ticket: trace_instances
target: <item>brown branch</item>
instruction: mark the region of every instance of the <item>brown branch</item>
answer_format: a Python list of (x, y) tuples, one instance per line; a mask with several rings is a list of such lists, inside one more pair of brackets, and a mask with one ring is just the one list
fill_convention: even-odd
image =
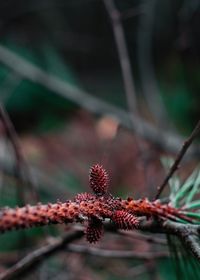
[(156, 193), (155, 199), (158, 199), (160, 196), (162, 192), (167, 184), (169, 180), (173, 175), (178, 168), (181, 161), (188, 149), (194, 140), (200, 132), (200, 120), (199, 120), (196, 126), (189, 137), (184, 143), (181, 149), (177, 155), (175, 160), (168, 173), (165, 178), (163, 182), (158, 188), (157, 195)]
[(147, 199), (134, 200), (131, 198), (125, 199), (106, 197), (99, 197), (86, 192), (82, 194), (78, 194), (73, 200), (64, 202), (63, 203), (59, 201), (53, 204), (38, 204), (34, 206), (27, 205), (20, 208), (5, 208), (0, 211), (0, 231), (4, 232), (10, 230), (21, 228), (28, 228), (33, 226), (53, 224), (57, 223), (61, 224), (65, 223), (78, 222), (90, 219), (90, 216), (97, 217), (99, 221), (103, 220), (106, 218), (112, 221), (117, 225), (119, 229), (132, 229), (140, 226), (140, 218), (136, 216), (147, 216), (156, 217), (161, 219), (165, 218), (175, 220), (182, 218), (186, 220), (187, 216), (183, 215), (181, 211), (168, 205), (162, 204), (159, 201), (151, 202)]
[(64, 237), (59, 239), (55, 240), (49, 244), (42, 247), (32, 252), (18, 262), (9, 269), (6, 271), (0, 274), (0, 280), (16, 279), (18, 278), (16, 278), (38, 263), (42, 261), (47, 257), (48, 257), (62, 249), (65, 245), (75, 240), (80, 239), (83, 235), (83, 231), (78, 231), (78, 230), (71, 233), (66, 234)]

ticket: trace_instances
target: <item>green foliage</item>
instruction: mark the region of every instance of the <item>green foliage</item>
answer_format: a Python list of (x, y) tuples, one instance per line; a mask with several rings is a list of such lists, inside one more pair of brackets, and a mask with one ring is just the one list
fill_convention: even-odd
[(167, 259), (163, 259), (159, 261), (157, 261), (157, 266), (159, 273), (159, 274), (161, 277), (161, 279), (166, 280), (175, 280), (176, 278), (176, 276), (173, 269), (172, 264), (170, 259), (169, 258)]
[[(200, 223), (200, 201), (198, 198), (198, 194), (200, 191), (200, 169), (198, 166), (187, 179), (183, 183), (178, 175), (173, 176), (169, 181), (170, 192), (169, 196), (170, 202), (174, 207), (182, 208), (184, 214), (193, 219), (196, 224)], [(200, 265), (199, 263), (180, 240), (179, 240), (174, 236), (168, 236), (168, 242), (171, 253), (174, 269), (176, 272), (177, 279), (189, 280), (195, 280), (200, 278)], [(173, 164), (173, 159), (169, 158), (162, 158), (162, 164), (167, 171)], [(189, 212), (188, 210), (194, 211), (196, 212)]]
[[(179, 176), (178, 175), (174, 175), (169, 181), (170, 192), (169, 197), (171, 204), (176, 207), (182, 207), (185, 209), (197, 209), (200, 204), (200, 200), (199, 199), (195, 200), (195, 199), (200, 191), (200, 169), (198, 166), (187, 179), (183, 182), (181, 182), (181, 180)], [(173, 159), (169, 158), (162, 158), (161, 160), (164, 167), (167, 171), (170, 168), (173, 163)], [(199, 215), (199, 220), (200, 218), (200, 213)], [(198, 214), (196, 214), (197, 218)]]
[(174, 267), (174, 270), (176, 273), (177, 280), (182, 279), (182, 280), (186, 280), (190, 279), (191, 280), (195, 280), (200, 278), (200, 266), (199, 261), (194, 258), (193, 256), (188, 250), (182, 243), (181, 241), (174, 236), (168, 236), (168, 243), (170, 248), (172, 259), (172, 263)]

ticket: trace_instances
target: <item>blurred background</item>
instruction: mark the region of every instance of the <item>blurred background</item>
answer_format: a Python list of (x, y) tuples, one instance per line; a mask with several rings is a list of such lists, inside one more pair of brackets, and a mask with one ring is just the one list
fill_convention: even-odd
[[(39, 0), (22, 0), (18, 1), (2, 0), (0, 4), (0, 118), (0, 206), (18, 206), (39, 201), (43, 203), (69, 199), (79, 192), (88, 191), (88, 173), (90, 166), (97, 162), (104, 165), (110, 174), (110, 188), (114, 195), (154, 198), (157, 186), (165, 175), (159, 159), (164, 156), (173, 156), (179, 149), (185, 136), (189, 134), (200, 116), (200, 0), (170, 0), (166, 1), (146, 0), (142, 1), (100, 0)], [(175, 279), (169, 272), (169, 259), (141, 261), (135, 260), (109, 259), (80, 254), (71, 253), (64, 251), (46, 260), (30, 274), (19, 279), (100, 279), (131, 279)], [(39, 247), (47, 236), (58, 236), (67, 230), (64, 226), (54, 226), (46, 228), (31, 229), (6, 234), (0, 237), (0, 270), (3, 271), (31, 250)], [(147, 251), (152, 249), (152, 244), (132, 238), (106, 234), (101, 243), (94, 246), (113, 249), (128, 249)], [(199, 158), (199, 147), (192, 150), (188, 163), (183, 167), (181, 176), (185, 178), (191, 171)], [(164, 250), (157, 246), (154, 250)]]

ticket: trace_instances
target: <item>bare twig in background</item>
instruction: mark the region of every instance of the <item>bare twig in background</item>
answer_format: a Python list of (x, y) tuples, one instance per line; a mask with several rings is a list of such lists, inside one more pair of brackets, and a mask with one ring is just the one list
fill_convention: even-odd
[(184, 143), (181, 149), (177, 155), (175, 160), (169, 171), (162, 184), (158, 187), (158, 191), (155, 197), (155, 199), (158, 199), (160, 196), (162, 192), (167, 184), (169, 180), (173, 175), (178, 168), (181, 161), (188, 149), (194, 140), (200, 132), (200, 120), (199, 120), (196, 126), (189, 137)]
[(54, 240), (54, 241), (49, 244), (42, 247), (32, 252), (28, 255), (18, 262), (16, 264), (6, 271), (0, 274), (0, 280), (17, 279), (16, 277), (17, 277), (25, 272), (32, 267), (38, 263), (39, 263), (47, 257), (52, 255), (54, 253), (62, 249), (66, 244), (78, 239), (80, 239), (83, 235), (83, 231), (78, 231), (78, 230), (71, 233), (66, 234), (66, 236), (62, 238)]
[[(17, 73), (21, 76), (34, 82), (42, 85), (48, 89), (63, 97), (71, 100), (82, 107), (94, 113), (99, 114), (109, 114), (114, 116), (120, 121), (122, 125), (132, 130), (139, 135), (148, 141), (153, 143), (164, 150), (174, 153), (178, 150), (180, 146), (183, 142), (182, 138), (175, 134), (173, 134), (168, 131), (161, 131), (152, 125), (141, 118), (137, 117), (132, 111), (132, 120), (130, 119), (130, 115), (124, 111), (114, 106), (96, 98), (84, 91), (62, 80), (51, 74), (49, 74), (8, 49), (0, 45), (0, 61)], [(197, 146), (190, 149), (190, 156), (197, 157), (200, 155), (200, 147)]]
[(122, 258), (126, 259), (128, 258), (140, 260), (149, 260), (153, 258), (159, 259), (169, 257), (169, 253), (165, 251), (161, 252), (140, 252), (134, 251), (112, 250), (107, 250), (98, 248), (90, 247), (82, 245), (70, 244), (69, 243), (75, 240), (80, 239), (83, 235), (83, 231), (78, 231), (78, 230), (74, 232), (66, 235), (65, 237), (51, 241), (51, 243), (40, 248), (30, 253), (25, 257), (14, 265), (9, 269), (0, 275), (0, 280), (16, 279), (16, 277), (21, 275), (29, 269), (37, 264), (41, 263), (45, 259), (50, 256), (54, 253), (59, 251), (65, 249), (69, 252), (71, 252), (83, 254), (87, 254), (93, 256), (103, 257), (110, 258)]
[[(48, 172), (46, 172), (43, 170), (37, 168), (37, 167), (29, 165), (30, 170), (33, 177), (36, 182), (38, 189), (44, 190), (48, 190), (48, 193), (52, 195), (52, 197), (56, 197), (61, 198), (65, 196), (71, 197), (69, 196), (72, 195), (72, 191), (71, 193), (68, 187), (67, 189), (65, 185), (61, 183), (49, 176)], [(21, 178), (14, 173), (11, 166), (6, 162), (0, 161), (0, 169), (4, 176), (6, 176), (8, 180), (14, 181), (14, 182), (18, 184), (22, 184), (23, 182), (22, 178)]]
[(154, 117), (154, 121), (163, 128), (163, 127), (169, 127), (170, 122), (161, 97), (156, 79), (155, 69), (154, 68), (152, 58), (153, 57), (152, 50), (153, 28), (154, 26), (156, 2), (155, 0), (151, 1), (143, 1), (143, 13), (140, 14), (138, 18), (139, 20), (137, 42), (138, 42), (137, 47), (137, 53), (140, 77), (141, 81), (142, 90), (146, 100), (151, 113)]
[(169, 257), (169, 253), (165, 251), (159, 252), (140, 252), (136, 251), (112, 250), (108, 250), (92, 247), (90, 247), (82, 245), (73, 244), (69, 244), (66, 249), (67, 251), (90, 255), (95, 256), (103, 257), (108, 258), (128, 258), (140, 260), (149, 260), (153, 258), (164, 258)]
[[(135, 115), (139, 116), (136, 89), (134, 83), (134, 79), (131, 67), (130, 58), (129, 59), (128, 49), (121, 19), (121, 15), (116, 6), (114, 0), (104, 0), (104, 4), (108, 13), (110, 18), (113, 31), (120, 62), (121, 69), (124, 86), (125, 90), (126, 100), (130, 117), (134, 128), (134, 117)], [(136, 136), (135, 140), (137, 147), (138, 145), (138, 150), (142, 159), (144, 159), (145, 159), (146, 151), (143, 143)], [(146, 170), (147, 170), (146, 166), (147, 161), (143, 160), (143, 165), (145, 172), (144, 176), (147, 178)]]
[[(0, 280), (14, 279), (18, 276), (23, 274), (29, 269), (35, 265), (38, 264), (45, 259), (55, 253), (66, 248), (68, 251), (73, 252), (88, 254), (101, 257), (122, 258), (132, 258), (142, 260), (149, 260), (153, 258), (164, 258), (169, 256), (167, 252), (152, 252), (154, 253), (147, 252), (141, 253), (133, 251), (123, 251), (115, 250), (117, 251), (106, 250), (79, 245), (69, 244), (73, 241), (82, 238), (84, 234), (83, 230), (78, 229), (66, 235), (62, 238), (53, 240), (50, 244), (44, 246), (32, 252), (22, 259), (9, 269), (1, 274), (0, 275)], [(196, 225), (188, 224), (183, 224), (170, 221), (165, 221), (160, 223), (151, 221), (150, 223), (144, 224), (140, 226), (141, 231), (142, 229), (154, 232), (166, 233), (175, 235), (180, 238), (185, 245), (192, 254), (200, 261), (200, 254), (199, 243), (196, 239), (200, 230), (200, 226)], [(110, 224), (107, 224), (106, 228), (109, 232), (110, 228)]]
[(137, 101), (135, 85), (134, 84), (130, 61), (125, 37), (122, 25), (120, 14), (115, 5), (114, 0), (103, 0), (105, 6), (111, 20), (112, 27), (116, 44), (120, 62), (125, 91), (127, 98), (128, 104), (130, 108), (130, 113), (133, 112), (137, 113)]
[(128, 232), (120, 231), (118, 230), (119, 233), (125, 236), (126, 236), (142, 241), (150, 243), (152, 243), (160, 245), (167, 245), (167, 243), (165, 239), (163, 238), (155, 237), (148, 235), (142, 234), (141, 232), (137, 232), (133, 231), (134, 232)]
[(33, 202), (38, 200), (37, 194), (35, 189), (35, 185), (32, 177), (30, 171), (28, 164), (24, 156), (17, 134), (13, 125), (7, 113), (4, 109), (2, 105), (0, 103), (0, 117), (4, 127), (6, 135), (12, 144), (15, 153), (16, 159), (16, 169), (17, 177), (18, 175), (20, 179), (21, 177), (24, 184), (26, 184), (31, 187), (31, 193), (33, 198)]

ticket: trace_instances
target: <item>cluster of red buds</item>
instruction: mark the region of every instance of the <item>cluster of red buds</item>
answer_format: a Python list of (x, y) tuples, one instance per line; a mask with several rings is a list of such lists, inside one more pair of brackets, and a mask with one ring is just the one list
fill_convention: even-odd
[(104, 168), (101, 165), (97, 164), (91, 167), (89, 177), (89, 184), (94, 194), (86, 193), (77, 194), (73, 200), (70, 200), (63, 203), (59, 201), (53, 204), (41, 204), (39, 203), (35, 206), (25, 205), (27, 206), (13, 209), (11, 208), (5, 208), (0, 211), (0, 232), (21, 228), (26, 228), (34, 226), (61, 223), (80, 222), (87, 223), (85, 231), (86, 239), (91, 243), (97, 242), (103, 234), (103, 223), (105, 219), (108, 219), (115, 224), (117, 229), (131, 230), (138, 227), (139, 223), (138, 216), (155, 216), (164, 219), (169, 219), (176, 220), (180, 218), (185, 218), (179, 209), (174, 208), (167, 204), (162, 204), (158, 201), (151, 202), (147, 199), (134, 200), (131, 198), (123, 199), (113, 197), (108, 191), (108, 184), (109, 180), (108, 175)]

